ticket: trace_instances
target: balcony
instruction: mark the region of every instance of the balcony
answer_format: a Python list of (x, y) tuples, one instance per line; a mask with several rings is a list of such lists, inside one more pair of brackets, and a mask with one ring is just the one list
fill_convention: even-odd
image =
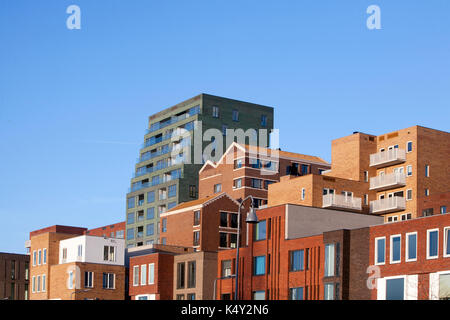
[(361, 202), (361, 198), (354, 197), (337, 194), (328, 194), (323, 196), (323, 208), (331, 209), (335, 209), (349, 211), (361, 211), (362, 209)]
[(193, 116), (200, 113), (200, 106), (197, 106), (190, 109), (185, 113), (181, 114), (177, 116), (173, 116), (164, 120), (159, 122), (153, 123), (147, 131), (147, 134), (151, 133), (158, 130), (162, 129), (170, 125), (178, 122)]
[(370, 190), (374, 190), (381, 191), (399, 187), (402, 187), (406, 185), (406, 177), (404, 173), (397, 173), (399, 172), (385, 175), (381, 175), (370, 179)]
[(405, 162), (406, 160), (406, 150), (402, 149), (395, 148), (390, 150), (373, 154), (370, 155), (370, 167), (379, 168), (385, 167)]
[(395, 196), (393, 197), (388, 198), (372, 201), (370, 203), (370, 213), (377, 214), (384, 214), (399, 211), (405, 210), (406, 206), (406, 202), (404, 197), (401, 197)]

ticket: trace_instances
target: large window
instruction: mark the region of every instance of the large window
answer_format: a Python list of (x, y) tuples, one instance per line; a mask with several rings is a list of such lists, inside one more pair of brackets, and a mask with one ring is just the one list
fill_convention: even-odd
[(375, 241), (375, 264), (377, 265), (384, 264), (385, 262), (385, 238), (383, 237), (381, 238), (376, 238)]
[(408, 263), (408, 261), (416, 261), (417, 259), (417, 233), (409, 233), (407, 234), (406, 235), (406, 257), (405, 259)]
[(427, 230), (427, 259), (433, 259), (438, 257), (438, 240), (439, 232), (436, 228), (435, 230)]
[(198, 210), (199, 211), (194, 211), (194, 223), (193, 225), (195, 226), (200, 225), (200, 211)]
[(290, 288), (289, 291), (289, 300), (304, 300), (303, 295), (303, 287), (297, 287), (295, 288)]
[(86, 271), (85, 274), (85, 288), (93, 288), (93, 272)]
[(259, 221), (256, 225), (255, 223), (254, 235), (254, 239), (255, 241), (264, 240), (266, 239), (266, 220), (261, 220), (263, 221)]
[(149, 264), (149, 268), (148, 283), (149, 285), (154, 284), (154, 275), (155, 267), (154, 263), (150, 263), (152, 264)]
[(335, 244), (328, 244), (326, 245), (325, 246), (325, 276), (327, 277), (334, 276), (335, 274)]
[(260, 275), (264, 275), (265, 273), (265, 256), (256, 256), (258, 257), (254, 257), (254, 271), (253, 273), (255, 276)]
[(221, 271), (222, 269), (221, 276), (223, 277), (227, 277), (231, 276), (232, 272), (232, 261), (230, 260), (224, 260), (223, 262), (222, 260)]
[(127, 214), (127, 224), (133, 224), (135, 221), (135, 213), (133, 212), (131, 212)]
[(114, 289), (115, 287), (115, 275), (111, 273), (103, 273), (103, 288), (106, 289)]
[(193, 232), (193, 246), (199, 246), (200, 244), (200, 231), (197, 231)]
[(135, 206), (135, 198), (133, 197), (129, 198), (128, 197), (127, 204), (128, 209), (134, 208)]
[(154, 225), (152, 222), (150, 225), (149, 223), (146, 227), (146, 234), (147, 236), (151, 236), (154, 235)]
[(104, 246), (104, 261), (116, 262), (115, 253), (115, 247), (113, 246)]
[(147, 220), (149, 220), (154, 219), (155, 215), (154, 212), (155, 214), (155, 208), (153, 207), (149, 208), (147, 208)]
[(134, 238), (134, 228), (129, 228), (131, 229), (127, 229), (127, 240), (133, 240)]
[(401, 260), (401, 235), (394, 235), (390, 237), (390, 263), (399, 263)]
[(395, 279), (387, 279), (386, 282), (386, 300), (403, 300), (404, 298), (404, 278), (397, 278)]
[(143, 265), (141, 265), (141, 285), (146, 285), (147, 279), (147, 265), (145, 264)]
[(225, 212), (221, 212), (220, 215), (220, 226), (223, 227), (227, 227), (228, 225), (228, 214)]
[(219, 247), (224, 248), (228, 247), (227, 242), (227, 233), (221, 232), (219, 234)]
[(177, 289), (181, 289), (185, 287), (185, 263), (183, 262), (177, 264)]
[(290, 254), (290, 266), (289, 270), (292, 271), (300, 271), (304, 270), (304, 250), (297, 250), (295, 251), (291, 251)]
[(187, 288), (195, 288), (196, 284), (196, 263), (195, 261), (192, 261), (188, 262), (188, 273)]
[(168, 189), (168, 196), (170, 197), (174, 197), (176, 196), (176, 192), (177, 186), (175, 185), (171, 185), (173, 186), (169, 186)]
[(151, 191), (147, 193), (147, 203), (153, 203), (155, 200), (155, 191)]
[(439, 277), (439, 299), (442, 300), (450, 300), (450, 274), (440, 274)]
[(334, 283), (327, 283), (325, 284), (324, 285), (324, 300), (334, 300)]

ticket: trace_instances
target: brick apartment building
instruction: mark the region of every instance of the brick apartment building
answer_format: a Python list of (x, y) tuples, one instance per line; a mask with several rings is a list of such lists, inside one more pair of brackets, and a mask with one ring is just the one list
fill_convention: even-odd
[(218, 192), (225, 192), (238, 201), (250, 195), (252, 195), (254, 201), (253, 205), (256, 209), (263, 205), (267, 205), (268, 191), (268, 185), (279, 181), (281, 176), (287, 175), (292, 176), (303, 176), (311, 173), (318, 174), (331, 168), (330, 164), (318, 157), (277, 150), (273, 150), (259, 147), (259, 148), (233, 143), (216, 164), (208, 160), (199, 172), (199, 198), (206, 197)]
[(447, 193), (450, 180), (450, 173), (448, 169), (448, 156), (450, 152), (450, 133), (418, 126), (414, 126), (379, 136), (375, 136), (357, 132), (349, 136), (337, 139), (332, 142), (332, 163), (330, 171), (323, 172), (321, 177), (314, 174), (295, 178), (289, 177), (281, 178), (280, 183), (270, 184), (269, 189), (269, 198), (268, 205), (272, 206), (284, 203), (294, 203), (311, 206), (343, 210), (349, 210), (383, 216), (386, 222), (392, 222), (420, 217), (424, 214), (421, 210), (424, 203), (423, 197), (431, 197)]
[(174, 297), (173, 293), (174, 273), (174, 257), (178, 255), (194, 252), (193, 248), (189, 248), (155, 244), (126, 249), (126, 256), (129, 278), (129, 283), (128, 294), (132, 300), (172, 300)]
[(161, 223), (160, 227), (161, 243), (175, 246), (192, 247), (197, 251), (215, 251), (228, 248), (235, 247), (237, 238), (237, 219), (239, 203), (233, 199), (226, 193), (222, 193), (181, 204), (171, 210), (161, 214)]
[[(297, 300), (342, 299), (356, 298), (363, 299), (370, 299), (370, 291), (365, 286), (364, 274), (369, 264), (368, 254), (369, 248), (369, 226), (383, 223), (382, 217), (288, 204), (284, 204), (263, 209), (257, 211), (259, 222), (252, 228), (248, 228), (245, 242), (240, 250), (239, 294), (238, 299), (253, 300), (282, 300), (293, 299)], [(235, 283), (235, 265), (236, 249), (218, 251), (216, 299), (234, 299)], [(353, 259), (349, 259), (351, 253)]]
[(28, 254), (0, 253), (0, 300), (28, 300), (29, 296), (29, 277), (30, 273), (29, 266), (30, 257)]
[(379, 270), (372, 272), (373, 282), (376, 286), (371, 293), (371, 298), (381, 300), (387, 299), (391, 300), (427, 300), (450, 299), (450, 215), (445, 214), (418, 218), (413, 220), (375, 226), (370, 228), (370, 264)]
[(100, 227), (88, 230), (85, 233), (86, 235), (97, 236), (107, 237), (111, 238), (115, 238), (124, 239), (125, 231), (126, 227), (126, 223), (123, 221), (124, 222), (120, 222)]
[(30, 250), (30, 288), (30, 300), (44, 300), (48, 299), (61, 300), (104, 299), (112, 300), (124, 298), (125, 287), (124, 246), (124, 239), (108, 238), (85, 235), (87, 228), (70, 227), (58, 225), (30, 232), (30, 239), (26, 244)]

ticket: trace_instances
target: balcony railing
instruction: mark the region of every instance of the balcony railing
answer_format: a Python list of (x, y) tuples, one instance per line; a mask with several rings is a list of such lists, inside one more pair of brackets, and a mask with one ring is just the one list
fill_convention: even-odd
[(391, 197), (383, 199), (372, 201), (370, 203), (370, 213), (382, 214), (399, 211), (405, 210), (406, 206), (406, 202), (404, 197), (394, 196), (395, 197)]
[(355, 211), (361, 211), (362, 209), (361, 202), (361, 198), (354, 197), (337, 194), (326, 194), (328, 195), (323, 195), (323, 208), (328, 208), (344, 210)]
[(201, 107), (197, 106), (192, 108), (187, 112), (178, 116), (172, 116), (171, 118), (152, 124), (150, 128), (147, 130), (147, 134), (158, 130), (168, 126), (175, 123), (183, 120), (200, 113), (200, 108)]
[(396, 172), (395, 173), (384, 175), (377, 176), (370, 179), (370, 190), (375, 190), (379, 191), (386, 190), (398, 187), (401, 187), (406, 185), (406, 177), (404, 173), (400, 173)]
[(162, 178), (155, 179), (155, 180), (144, 183), (139, 183), (133, 184), (131, 188), (128, 189), (128, 193), (133, 192), (143, 189), (144, 189), (162, 184), (180, 178), (182, 178), (182, 173), (181, 169), (178, 169), (170, 171), (170, 174), (166, 174), (162, 176)]
[(379, 168), (396, 164), (406, 161), (406, 151), (403, 149), (394, 148), (394, 149), (389, 150), (370, 155), (370, 166), (372, 167)]

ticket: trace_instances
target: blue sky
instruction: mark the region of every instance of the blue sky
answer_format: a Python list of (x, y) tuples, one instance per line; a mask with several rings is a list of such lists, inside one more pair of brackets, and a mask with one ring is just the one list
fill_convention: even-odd
[[(323, 0), (311, 1), (199, 0), (187, 1), (109, 0), (33, 1), (0, 1), (0, 214), (1, 220), (0, 251), (21, 253), (29, 231), (55, 224), (95, 227), (123, 220), (125, 215), (125, 197), (149, 115), (203, 92), (275, 107), (275, 127), (280, 129), (280, 147), (285, 150), (321, 156), (329, 161), (331, 140), (357, 131), (379, 134), (418, 124), (448, 131), (450, 115), (450, 4), (449, 0), (405, 1), (358, 0), (348, 1)], [(381, 7), (381, 30), (367, 30), (367, 7), (373, 3)], [(81, 9), (81, 30), (68, 30), (66, 7), (76, 3)]]

